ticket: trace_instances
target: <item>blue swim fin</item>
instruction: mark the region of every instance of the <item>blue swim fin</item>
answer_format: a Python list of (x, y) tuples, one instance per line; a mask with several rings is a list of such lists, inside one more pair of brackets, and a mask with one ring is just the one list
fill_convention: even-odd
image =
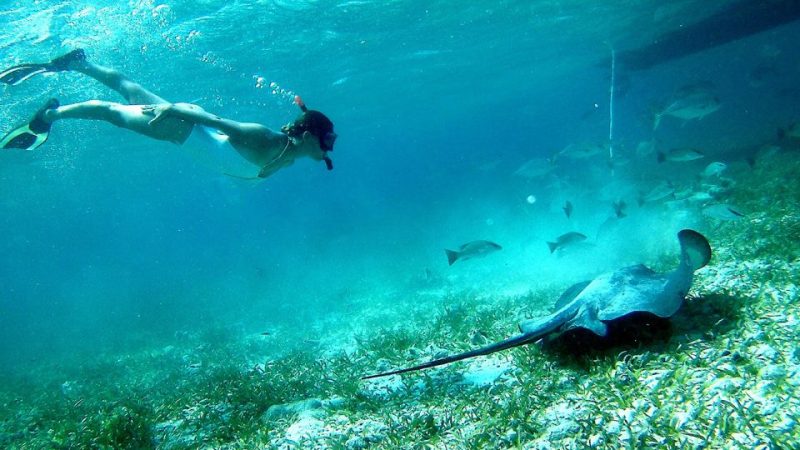
[(51, 127), (51, 123), (46, 122), (43, 118), (45, 111), (59, 107), (59, 103), (57, 99), (50, 99), (44, 106), (40, 108), (30, 122), (24, 124), (16, 128), (4, 136), (0, 141), (0, 148), (5, 149), (14, 149), (33, 150), (45, 143), (48, 138)]

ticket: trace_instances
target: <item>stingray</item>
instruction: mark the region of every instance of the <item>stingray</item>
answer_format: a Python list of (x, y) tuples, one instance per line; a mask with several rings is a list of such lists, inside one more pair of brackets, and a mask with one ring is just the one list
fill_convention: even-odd
[(577, 283), (565, 290), (557, 302), (554, 313), (542, 318), (526, 320), (519, 324), (521, 334), (474, 350), (437, 359), (419, 365), (366, 376), (361, 379), (368, 379), (409, 372), (443, 365), (470, 358), (489, 354), (538, 341), (543, 338), (556, 336), (569, 330), (584, 329), (602, 338), (608, 334), (608, 325), (633, 314), (645, 313), (666, 319), (672, 316), (679, 310), (692, 284), (694, 272), (708, 263), (711, 258), (711, 249), (706, 237), (695, 231), (686, 229), (677, 233), (681, 251), (680, 262), (677, 268), (668, 273), (658, 273), (641, 264), (627, 267), (603, 274), (592, 280)]

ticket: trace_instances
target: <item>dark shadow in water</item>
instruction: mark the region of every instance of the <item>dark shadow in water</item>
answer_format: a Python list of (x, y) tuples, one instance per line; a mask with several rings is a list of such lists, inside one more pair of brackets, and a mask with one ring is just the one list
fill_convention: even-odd
[(599, 358), (609, 357), (623, 350), (628, 350), (634, 353), (649, 351), (660, 353), (672, 351), (680, 344), (696, 339), (712, 341), (737, 330), (740, 323), (742, 308), (747, 300), (721, 294), (711, 294), (703, 297), (691, 298), (671, 319), (663, 319), (649, 313), (639, 312), (630, 314), (609, 323), (607, 336), (601, 337), (585, 329), (571, 330), (543, 343), (541, 350), (561, 364), (587, 369)]
[(688, 24), (658, 37), (649, 45), (619, 53), (619, 60), (629, 70), (642, 70), (721, 45), (800, 19), (800, 0), (741, 0), (730, 3), (709, 17), (692, 24)]

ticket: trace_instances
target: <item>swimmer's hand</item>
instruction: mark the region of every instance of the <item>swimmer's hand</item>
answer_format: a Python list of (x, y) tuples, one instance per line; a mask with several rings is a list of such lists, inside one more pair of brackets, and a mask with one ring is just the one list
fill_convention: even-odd
[(158, 104), (154, 105), (147, 105), (142, 107), (142, 114), (154, 116), (155, 117), (147, 123), (151, 126), (157, 125), (159, 122), (173, 114), (174, 110), (174, 104)]

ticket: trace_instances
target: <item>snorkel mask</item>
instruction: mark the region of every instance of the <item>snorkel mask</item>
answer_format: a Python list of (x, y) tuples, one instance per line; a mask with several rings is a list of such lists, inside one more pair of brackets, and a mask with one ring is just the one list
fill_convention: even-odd
[(296, 137), (302, 135), (306, 130), (319, 139), (320, 148), (324, 154), (323, 159), (329, 171), (333, 169), (333, 165), (332, 161), (327, 155), (328, 152), (332, 151), (337, 135), (333, 130), (333, 123), (325, 115), (318, 111), (308, 109), (298, 94), (294, 98), (294, 103), (298, 105), (302, 112), (301, 116), (293, 123), (282, 128), (283, 132), (292, 137)]

